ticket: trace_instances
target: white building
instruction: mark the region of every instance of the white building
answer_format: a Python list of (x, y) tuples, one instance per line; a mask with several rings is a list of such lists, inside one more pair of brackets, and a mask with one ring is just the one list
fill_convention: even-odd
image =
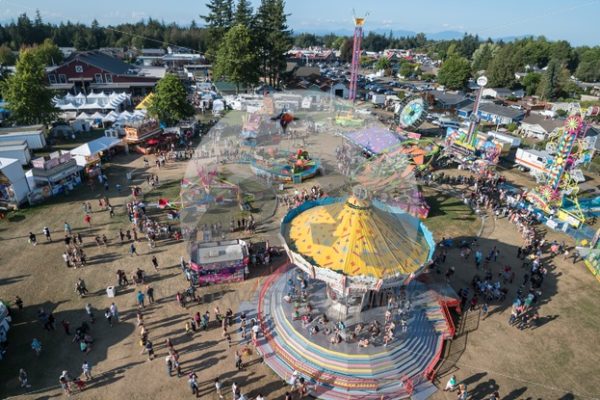
[(42, 125), (36, 125), (32, 126), (28, 126), (5, 128), (0, 129), (0, 142), (26, 141), (29, 149), (34, 150), (43, 149), (46, 145), (44, 129)]
[(17, 207), (27, 201), (27, 197), (30, 190), (25, 174), (18, 159), (0, 158), (0, 205), (12, 207)]
[(18, 141), (6, 142), (0, 142), (0, 157), (18, 159), (22, 165), (26, 165), (30, 163), (31, 159), (31, 153), (26, 141), (22, 140), (16, 140)]

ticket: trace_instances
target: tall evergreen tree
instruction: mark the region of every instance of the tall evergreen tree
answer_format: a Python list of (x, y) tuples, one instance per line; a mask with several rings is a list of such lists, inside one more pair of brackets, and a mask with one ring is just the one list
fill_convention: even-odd
[(148, 109), (149, 113), (168, 125), (172, 125), (184, 119), (194, 115), (194, 110), (187, 98), (187, 93), (185, 87), (179, 78), (176, 75), (168, 73), (157, 84)]
[(542, 80), (538, 88), (539, 95), (546, 100), (551, 100), (557, 98), (561, 90), (561, 74), (562, 66), (558, 60), (552, 59), (548, 64), (547, 68), (542, 78)]
[(234, 25), (241, 24), (249, 28), (251, 27), (253, 19), (253, 12), (251, 4), (248, 0), (238, 0), (238, 2), (235, 10), (234, 21)]
[(208, 16), (200, 16), (206, 23), (209, 34), (210, 44), (207, 52), (210, 59), (214, 57), (225, 34), (233, 25), (234, 17), (234, 11), (233, 0), (210, 0), (206, 5), (209, 10)]
[(271, 85), (275, 86), (279, 85), (279, 77), (285, 71), (286, 65), (285, 53), (292, 47), (292, 41), (291, 32), (288, 28), (287, 23), (287, 14), (285, 14), (285, 2), (282, 0), (261, 0), (255, 19), (254, 29), (255, 41), (260, 62), (260, 71), (265, 80)]

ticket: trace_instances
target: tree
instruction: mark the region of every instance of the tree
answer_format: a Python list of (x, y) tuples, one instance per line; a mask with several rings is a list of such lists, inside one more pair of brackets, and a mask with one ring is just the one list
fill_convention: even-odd
[(510, 87), (514, 83), (515, 77), (516, 67), (511, 60), (511, 53), (512, 49), (507, 45), (500, 50), (492, 60), (488, 67), (486, 75), (489, 81), (489, 87)]
[(418, 67), (416, 64), (413, 64), (409, 62), (403, 62), (400, 67), (398, 72), (400, 76), (407, 78), (413, 75), (418, 75), (417, 71)]
[(60, 64), (63, 59), (63, 55), (59, 48), (51, 39), (46, 38), (43, 43), (39, 45), (34, 47), (34, 53), (44, 65), (55, 65)]
[(216, 78), (225, 77), (236, 84), (236, 88), (239, 93), (240, 85), (250, 85), (258, 82), (258, 77), (257, 58), (252, 43), (249, 29), (240, 23), (231, 28), (225, 35), (218, 51), (214, 68), (213, 74)]
[(522, 84), (525, 89), (526, 94), (529, 96), (534, 95), (537, 91), (537, 90), (542, 78), (542, 74), (531, 72), (524, 77), (523, 76)]
[(438, 73), (438, 82), (446, 87), (450, 89), (463, 89), (465, 86), (470, 76), (471, 67), (469, 61), (463, 57), (453, 56), (443, 63)]
[(54, 93), (46, 87), (46, 80), (45, 67), (36, 53), (34, 49), (26, 48), (21, 51), (16, 64), (16, 72), (4, 81), (0, 83), (0, 90), (7, 103), (7, 107), (10, 112), (10, 118), (17, 123), (22, 125), (43, 124), (48, 124), (52, 122), (56, 116), (56, 110), (52, 102)]
[(592, 49), (587, 49), (581, 52), (580, 61), (575, 73), (575, 76), (579, 79), (586, 82), (595, 82), (600, 81), (600, 46)]
[(286, 59), (285, 54), (292, 46), (292, 40), (291, 33), (287, 25), (287, 14), (285, 14), (285, 2), (282, 0), (261, 0), (255, 19), (254, 35), (256, 48), (258, 55), (261, 74), (270, 85), (279, 86), (279, 78), (286, 68)]
[(213, 58), (225, 34), (232, 26), (234, 19), (233, 0), (210, 0), (206, 5), (209, 11), (208, 15), (199, 17), (205, 20), (209, 34), (210, 42), (208, 53), (209, 58)]
[(471, 66), (474, 73), (487, 69), (495, 54), (498, 50), (498, 46), (492, 43), (486, 43), (481, 44), (478, 49), (474, 51), (472, 58)]
[(390, 60), (386, 57), (385, 56), (381, 56), (377, 61), (374, 66), (376, 70), (382, 70), (387, 71), (391, 68), (391, 64)]
[(186, 89), (181, 81), (176, 75), (168, 73), (158, 82), (148, 108), (149, 113), (168, 125), (172, 125), (182, 120), (190, 117), (194, 115), (194, 109), (188, 101)]
[(554, 59), (549, 62), (538, 90), (540, 95), (543, 99), (550, 100), (557, 98), (560, 91), (560, 77), (561, 65), (559, 61)]
[(343, 42), (340, 48), (340, 59), (345, 62), (349, 62), (352, 60), (353, 44), (353, 40), (350, 38), (346, 38)]
[(253, 20), (253, 11), (251, 5), (248, 0), (239, 0), (236, 7), (235, 12), (234, 19), (233, 23), (237, 25), (237, 24), (241, 24), (249, 28), (251, 27)]
[(5, 44), (0, 45), (0, 65), (5, 66), (10, 66), (14, 65), (16, 61), (16, 57), (13, 53), (11, 48)]

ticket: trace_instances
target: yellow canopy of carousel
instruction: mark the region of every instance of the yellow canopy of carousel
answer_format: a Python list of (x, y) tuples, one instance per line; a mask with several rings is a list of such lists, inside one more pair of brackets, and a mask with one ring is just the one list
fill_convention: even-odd
[(332, 270), (348, 276), (366, 276), (378, 279), (384, 279), (399, 275), (408, 275), (417, 270), (428, 261), (430, 248), (428, 243), (419, 227), (420, 221), (410, 215), (389, 213), (371, 205), (368, 201), (362, 201), (353, 196), (347, 200), (313, 207), (299, 214), (290, 221), (287, 240), (293, 244), (291, 248), (315, 266)]

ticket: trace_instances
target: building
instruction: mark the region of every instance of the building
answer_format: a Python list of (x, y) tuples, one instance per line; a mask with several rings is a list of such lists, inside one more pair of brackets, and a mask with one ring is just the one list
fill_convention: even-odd
[(22, 167), (18, 159), (4, 158), (0, 157), (0, 206), (7, 208), (17, 208), (22, 204), (26, 202), (30, 189)]
[(563, 122), (538, 114), (530, 114), (522, 120), (519, 131), (522, 136), (533, 137), (540, 140), (544, 140), (551, 134), (556, 132), (563, 124)]
[(57, 89), (67, 89), (74, 93), (79, 92), (88, 93), (94, 90), (100, 91), (105, 90), (124, 90), (136, 94), (147, 94), (156, 84), (158, 79), (154, 77), (141, 75), (138, 69), (122, 60), (100, 51), (85, 51), (72, 53), (61, 65), (47, 69), (47, 75), (50, 88)]
[(474, 102), (462, 92), (450, 93), (452, 92), (433, 90), (427, 91), (427, 96), (429, 99), (429, 103), (437, 109), (448, 110), (456, 110)]
[[(512, 123), (516, 123), (522, 120), (525, 116), (525, 112), (519, 109), (503, 106), (492, 103), (480, 103), (478, 110), (478, 115), (481, 120), (495, 124), (502, 125), (506, 125)], [(459, 117), (466, 119), (470, 117), (473, 110), (474, 103), (459, 109), (457, 113)]]
[(33, 125), (31, 126), (27, 126), (4, 128), (0, 129), (0, 143), (5, 142), (26, 141), (30, 150), (38, 150), (46, 147), (46, 141), (44, 127), (41, 125)]
[(510, 98), (523, 98), (525, 94), (522, 89), (514, 90), (509, 89), (505, 88), (484, 88), (482, 92), (482, 97), (487, 97), (504, 100)]
[(26, 141), (21, 140), (14, 141), (0, 142), (0, 157), (18, 159), (22, 165), (26, 165), (30, 163), (31, 159), (31, 152)]

